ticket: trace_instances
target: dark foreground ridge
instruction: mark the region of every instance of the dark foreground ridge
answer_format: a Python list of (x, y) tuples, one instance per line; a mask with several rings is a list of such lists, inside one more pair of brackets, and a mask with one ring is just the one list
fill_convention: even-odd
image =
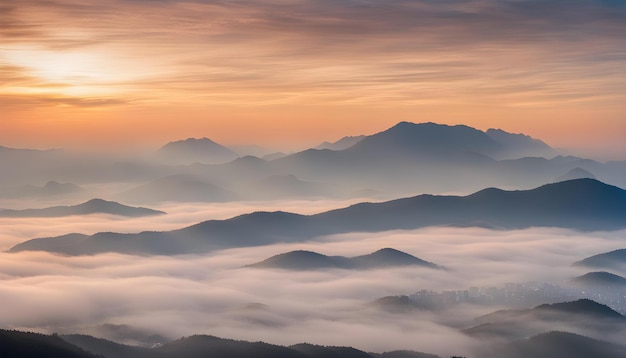
[(30, 250), (54, 252), (69, 255), (94, 254), (105, 252), (115, 252), (146, 255), (157, 254), (165, 255), (208, 252), (217, 249), (264, 245), (279, 242), (300, 242), (324, 235), (355, 232), (376, 232), (401, 229), (413, 229), (430, 226), (470, 226), (500, 229), (519, 229), (533, 227), (555, 227), (589, 231), (598, 230), (615, 230), (626, 228), (626, 190), (592, 179), (579, 179), (540, 186), (533, 190), (506, 191), (494, 188), (485, 189), (467, 196), (444, 196), (424, 195), (378, 203), (363, 203), (310, 216), (281, 212), (257, 212), (236, 217), (226, 220), (210, 220), (182, 229), (166, 232), (144, 232), (135, 234), (99, 233), (94, 235), (70, 234), (57, 237), (30, 240), (12, 247), (11, 252)]
[(485, 358), (500, 358), (504, 357), (509, 358), (553, 358), (557, 357), (580, 358), (600, 357), (605, 358), (618, 358), (626, 356), (626, 348), (615, 344), (590, 338), (585, 336), (566, 332), (552, 331), (534, 336), (530, 338), (502, 345), (491, 351), (478, 356)]
[(154, 348), (148, 348), (125, 345), (85, 335), (45, 335), (27, 332), (0, 330), (0, 357), (41, 358), (174, 358), (202, 358), (206, 357), (223, 358), (323, 358), (327, 357), (342, 358), (367, 358), (394, 357), (396, 353), (401, 353), (403, 358), (438, 358), (436, 355), (410, 351), (389, 352), (384, 354), (368, 353), (349, 347), (333, 347), (302, 344), (286, 347), (260, 342), (249, 342), (218, 338), (213, 336), (195, 335), (170, 342)]
[(135, 217), (157, 215), (165, 214), (165, 212), (150, 209), (141, 207), (133, 207), (124, 205), (116, 202), (99, 199), (93, 199), (83, 203), (72, 206), (58, 206), (46, 208), (36, 209), (12, 210), (8, 209), (0, 210), (0, 217), (20, 217), (24, 218), (35, 217), (60, 217), (78, 215), (101, 214), (109, 214), (130, 217)]
[[(183, 338), (152, 348), (125, 345), (102, 339), (79, 334), (58, 336), (16, 331), (0, 330), (0, 357), (52, 358), (202, 358), (206, 357), (223, 358), (367, 358), (439, 358), (435, 355), (412, 351), (394, 351), (382, 353), (369, 353), (350, 347), (323, 346), (308, 344), (299, 344), (287, 347), (260, 342), (250, 342), (219, 338), (214, 336), (198, 335)], [(527, 357), (540, 358), (557, 357), (582, 358), (595, 357), (612, 358), (625, 357), (626, 350), (623, 346), (571, 333), (553, 331), (537, 335), (530, 338), (494, 346), (488, 345), (474, 356), (480, 358), (505, 357), (510, 358)]]

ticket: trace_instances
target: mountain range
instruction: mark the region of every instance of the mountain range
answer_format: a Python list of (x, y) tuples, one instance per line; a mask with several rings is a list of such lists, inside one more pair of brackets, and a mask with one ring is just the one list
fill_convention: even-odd
[[(194, 335), (151, 348), (147, 348), (125, 345), (85, 335), (45, 335), (27, 332), (0, 330), (0, 353), (4, 357), (57, 358), (195, 358), (205, 357), (226, 358), (398, 358), (439, 358), (435, 355), (412, 351), (394, 351), (382, 353), (370, 353), (349, 347), (322, 346), (309, 344), (298, 344), (287, 347), (260, 342), (238, 341), (203, 335)], [(524, 358), (528, 357), (539, 358), (552, 358), (557, 357), (580, 358), (598, 357), (607, 358), (621, 358), (626, 354), (626, 350), (623, 346), (567, 332), (551, 331), (520, 340), (483, 348), (474, 356), (478, 358)]]
[(277, 255), (257, 263), (249, 265), (246, 267), (261, 268), (275, 268), (287, 270), (307, 270), (330, 269), (370, 269), (391, 267), (412, 266), (418, 266), (436, 269), (440, 267), (430, 262), (418, 258), (407, 253), (390, 248), (384, 248), (373, 253), (365, 255), (348, 258), (343, 256), (327, 256), (314, 252), (301, 250), (297, 251), (293, 251)]
[(479, 317), (473, 321), (478, 324), (462, 332), (473, 337), (483, 339), (495, 339), (512, 341), (540, 334), (552, 330), (561, 330), (566, 329), (570, 332), (597, 338), (603, 337), (610, 333), (621, 332), (626, 332), (626, 317), (604, 305), (588, 299), (581, 299), (574, 301), (540, 305), (531, 309), (507, 310), (498, 311)]
[(134, 207), (128, 206), (112, 201), (106, 201), (102, 199), (93, 199), (86, 202), (72, 206), (58, 206), (45, 208), (16, 210), (8, 209), (0, 209), (0, 217), (26, 218), (39, 217), (60, 217), (78, 215), (101, 214), (109, 214), (130, 217), (136, 217), (158, 215), (166, 214), (165, 212), (141, 207)]
[(0, 191), (0, 197), (9, 198), (31, 198), (33, 197), (46, 198), (71, 194), (77, 193), (83, 191), (84, 189), (77, 185), (72, 183), (61, 183), (54, 181), (50, 181), (42, 186), (38, 186), (29, 184), (15, 187), (11, 187)]
[(309, 216), (283, 212), (257, 212), (223, 220), (212, 220), (169, 232), (144, 232), (136, 234), (99, 233), (93, 235), (73, 234), (49, 238), (33, 239), (14, 246), (10, 251), (15, 252), (27, 250), (48, 251), (70, 255), (112, 252), (150, 254), (174, 254), (197, 253), (226, 248), (264, 245), (279, 242), (296, 242), (325, 235), (354, 232), (376, 232), (401, 229), (413, 229), (430, 226), (475, 226), (502, 229), (518, 229), (532, 227), (557, 227), (581, 230), (616, 230), (626, 227), (626, 190), (591, 179), (580, 179), (545, 185), (531, 190), (515, 191), (506, 191), (494, 188), (485, 189), (467, 196), (444, 196), (424, 195), (378, 203), (362, 203)]
[(259, 342), (250, 342), (233, 340), (204, 335), (197, 335), (186, 337), (151, 348), (125, 345), (90, 336), (77, 334), (71, 335), (46, 335), (27, 332), (0, 330), (0, 356), (10, 358), (14, 357), (25, 358), (165, 358), (198, 358), (202, 357), (231, 358), (322, 358), (330, 357), (337, 358), (437, 358), (438, 356), (419, 352), (407, 351), (388, 352), (380, 354), (374, 353), (369, 353), (349, 347), (322, 346), (307, 344), (298, 344), (288, 347)]
[[(388, 198), (410, 195), (414, 193), (472, 192), (488, 186), (515, 188), (536, 186), (559, 179), (573, 179), (583, 177), (594, 177), (613, 185), (626, 186), (626, 162), (601, 162), (577, 157), (555, 156), (556, 152), (545, 143), (523, 134), (513, 134), (497, 129), (483, 131), (463, 125), (452, 126), (433, 123), (401, 123), (373, 135), (346, 137), (330, 145), (304, 150), (293, 154), (268, 156), (264, 159), (253, 157), (241, 157), (233, 151), (207, 138), (192, 138), (168, 143), (149, 158), (129, 155), (116, 159), (71, 155), (63, 151), (41, 151), (4, 148), (0, 152), (0, 167), (11, 167), (11, 171), (0, 177), (0, 187), (14, 187), (51, 178), (59, 182), (75, 183), (87, 188), (94, 183), (150, 183), (163, 178), (184, 175), (192, 176), (223, 191), (235, 194), (214, 201), (233, 200), (265, 200), (272, 195), (258, 195), (258, 191), (244, 190), (270, 178), (296, 178), (301, 182), (315, 184), (315, 196), (305, 185), (305, 191), (287, 190), (280, 192), (278, 198), (353, 197), (368, 192), (377, 192)], [(168, 201), (180, 202), (187, 200), (183, 192), (180, 197), (174, 190)]]

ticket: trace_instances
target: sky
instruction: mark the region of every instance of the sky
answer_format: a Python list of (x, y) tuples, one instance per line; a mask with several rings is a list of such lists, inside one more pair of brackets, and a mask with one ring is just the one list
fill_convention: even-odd
[(552, 146), (619, 160), (626, 147), (626, 0), (189, 0), (19, 0), (0, 3), (0, 145), (13, 147), (99, 149), (155, 148), (169, 141), (191, 137), (207, 137), (226, 145), (254, 144), (275, 148), (302, 148), (347, 135), (373, 134), (401, 121), (465, 124), (484, 130), (493, 127), (540, 138)]

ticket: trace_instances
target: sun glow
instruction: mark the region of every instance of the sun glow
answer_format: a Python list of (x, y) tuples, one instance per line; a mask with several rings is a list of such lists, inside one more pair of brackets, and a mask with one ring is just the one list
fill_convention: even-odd
[(5, 61), (10, 65), (23, 69), (24, 80), (13, 83), (6, 90), (15, 94), (54, 94), (64, 96), (106, 95), (119, 94), (120, 89), (114, 84), (123, 80), (121, 77), (122, 71), (116, 71), (115, 61), (106, 54), (96, 51), (90, 52), (80, 51), (54, 51), (36, 48), (26, 48), (22, 47), (3, 51)]

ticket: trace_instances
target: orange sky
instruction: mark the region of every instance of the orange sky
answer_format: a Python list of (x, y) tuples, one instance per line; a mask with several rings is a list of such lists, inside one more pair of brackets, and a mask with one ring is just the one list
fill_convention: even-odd
[(530, 134), (554, 146), (619, 159), (626, 149), (626, 8), (621, 1), (600, 0), (548, 1), (461, 0), (457, 1), (400, 0), (271, 0), (211, 1), (140, 0), (112, 1), (68, 0), (22, 0), (0, 4), (0, 145), (16, 147), (111, 148), (156, 147), (175, 139), (206, 136), (224, 144), (255, 144), (277, 148), (301, 148), (346, 135), (371, 134), (401, 121), (467, 124), (483, 130), (492, 127)]

